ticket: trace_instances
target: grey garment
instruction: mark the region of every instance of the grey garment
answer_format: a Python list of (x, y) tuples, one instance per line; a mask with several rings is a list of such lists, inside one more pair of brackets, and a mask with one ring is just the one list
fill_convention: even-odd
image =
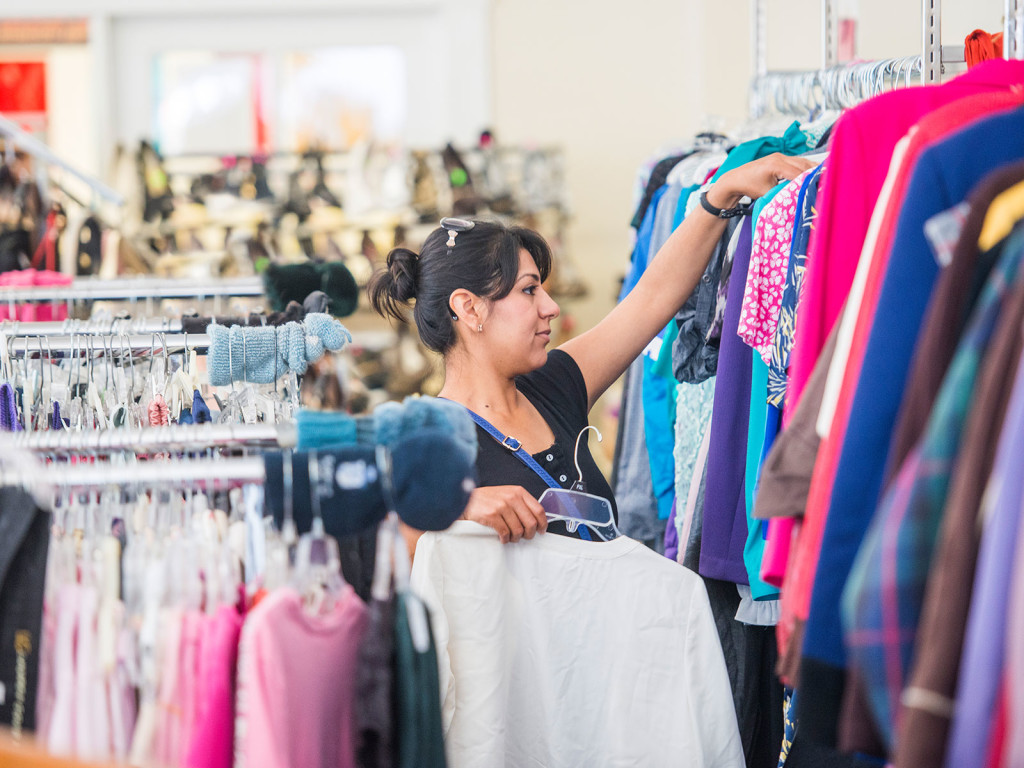
[(717, 371), (719, 344), (717, 339), (708, 340), (715, 318), (719, 287), (722, 277), (722, 271), (729, 247), (740, 220), (735, 218), (730, 220), (712, 255), (711, 259), (694, 291), (675, 317), (680, 332), (673, 345), (673, 370), (676, 378), (679, 382), (698, 384), (715, 375)]
[(395, 599), (392, 595), (388, 600), (372, 599), (368, 605), (369, 623), (360, 646), (356, 696), (357, 706), (355, 715), (357, 735), (356, 764), (361, 768), (390, 768), (396, 764), (395, 747), (396, 740), (393, 731), (395, 690), (394, 671)]
[(673, 231), (673, 223), (676, 209), (683, 187), (679, 185), (672, 185), (667, 188), (658, 202), (650, 241), (648, 263), (669, 238)]
[(721, 275), (716, 297), (716, 304), (713, 321), (710, 327), (706, 338), (708, 343), (717, 342), (721, 337), (722, 328), (724, 323), (725, 308), (728, 289), (735, 254), (738, 244), (739, 233), (742, 231), (742, 227), (737, 226), (729, 243), (723, 263)]
[(701, 476), (698, 494), (693, 514), (689, 535), (680, 562), (695, 573), (699, 573), (699, 566), (702, 535), (702, 526), (705, 497), (707, 473), (707, 462), (706, 459), (701, 470)]
[(659, 521), (657, 505), (653, 490), (645, 432), (643, 413), (642, 392), (643, 360), (639, 356), (631, 365), (627, 372), (626, 386), (623, 398), (616, 470), (613, 479), (615, 496), (618, 508), (618, 527), (622, 533), (634, 539), (644, 542), (663, 540), (665, 522)]
[(747, 768), (777, 765), (779, 747), (784, 733), (782, 687), (774, 674), (777, 652), (774, 628), (742, 624), (734, 618), (740, 603), (740, 596), (733, 582), (703, 578), (726, 662)]

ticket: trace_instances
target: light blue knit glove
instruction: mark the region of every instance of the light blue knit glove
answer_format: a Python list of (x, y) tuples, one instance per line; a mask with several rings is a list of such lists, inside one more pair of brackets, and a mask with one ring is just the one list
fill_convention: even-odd
[(208, 362), (210, 384), (216, 386), (226, 385), (234, 381), (246, 381), (256, 383), (272, 383), (279, 377), (291, 371), (301, 375), (307, 370), (309, 364), (321, 358), (326, 350), (338, 350), (351, 341), (351, 335), (340, 322), (326, 314), (313, 313), (306, 316), (302, 323), (291, 322), (281, 326), (265, 326), (259, 327), (211, 325), (206, 329), (210, 339)]

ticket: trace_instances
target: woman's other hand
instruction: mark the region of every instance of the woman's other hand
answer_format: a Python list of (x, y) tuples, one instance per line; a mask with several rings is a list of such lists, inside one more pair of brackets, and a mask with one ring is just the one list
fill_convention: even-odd
[(783, 180), (792, 180), (816, 164), (804, 158), (787, 156), (778, 152), (750, 162), (724, 173), (707, 191), (708, 202), (719, 208), (731, 208), (737, 205), (742, 197), (746, 196), (753, 200), (763, 196)]
[(544, 532), (548, 524), (545, 513), (539, 502), (522, 487), (509, 485), (479, 487), (473, 491), (462, 517), (494, 529), (499, 535), (503, 543), (515, 542), (523, 538), (531, 539), (537, 532)]

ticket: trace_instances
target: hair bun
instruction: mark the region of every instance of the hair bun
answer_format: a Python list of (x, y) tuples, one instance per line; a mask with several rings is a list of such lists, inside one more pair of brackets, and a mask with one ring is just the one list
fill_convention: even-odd
[(418, 254), (407, 248), (399, 247), (394, 249), (388, 254), (386, 262), (392, 283), (392, 295), (399, 302), (406, 303), (416, 297), (416, 285), (418, 269)]
[(393, 249), (388, 255), (386, 261), (386, 269), (378, 272), (372, 277), (367, 287), (368, 294), (372, 308), (384, 317), (388, 316), (404, 321), (403, 307), (408, 307), (411, 300), (416, 297), (416, 287), (418, 271), (418, 254), (407, 248), (399, 247)]

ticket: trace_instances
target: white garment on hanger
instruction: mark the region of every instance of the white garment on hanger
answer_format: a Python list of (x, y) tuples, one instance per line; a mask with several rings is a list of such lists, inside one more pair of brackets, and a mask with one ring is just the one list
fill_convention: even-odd
[(624, 536), (609, 542), (587, 542), (549, 533), (504, 546), (494, 531), (469, 521), (458, 521), (445, 533), (427, 533), (420, 537), (413, 566), (412, 587), (431, 607), (438, 658), (446, 745), (450, 768), (503, 768), (507, 766), (646, 766), (737, 767), (745, 765), (728, 676), (705, 587), (697, 575)]

